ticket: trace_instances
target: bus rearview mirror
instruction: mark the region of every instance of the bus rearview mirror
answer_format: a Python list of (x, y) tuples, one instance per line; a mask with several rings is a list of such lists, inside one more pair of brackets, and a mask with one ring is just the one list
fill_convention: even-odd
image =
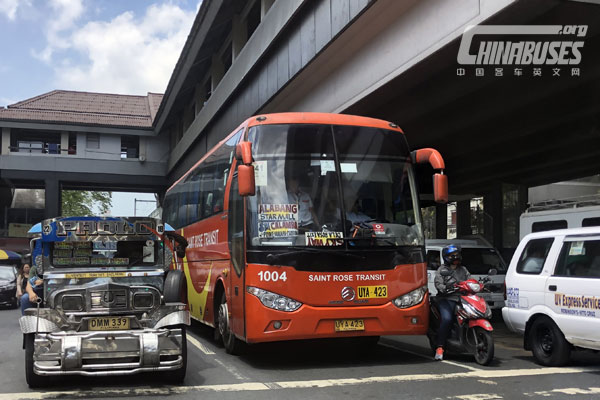
[(448, 182), (447, 175), (437, 173), (433, 175), (434, 186), (433, 191), (434, 189), (434, 199), (436, 203), (440, 203), (444, 204), (448, 202)]
[(252, 163), (252, 143), (247, 141), (243, 141), (239, 143), (238, 143), (236, 147), (236, 157), (240, 162), (241, 160), (243, 164), (248, 165)]
[(239, 195), (243, 197), (248, 196), (255, 196), (255, 177), (254, 166), (250, 164), (251, 165), (238, 165), (238, 187)]

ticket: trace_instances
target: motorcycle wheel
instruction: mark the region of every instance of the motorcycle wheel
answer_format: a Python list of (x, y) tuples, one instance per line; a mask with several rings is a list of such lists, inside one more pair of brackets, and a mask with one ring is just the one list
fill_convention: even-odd
[(474, 355), (476, 362), (481, 365), (488, 365), (492, 360), (494, 356), (494, 344), (492, 334), (481, 327), (477, 326), (473, 328), (473, 329), (476, 340)]

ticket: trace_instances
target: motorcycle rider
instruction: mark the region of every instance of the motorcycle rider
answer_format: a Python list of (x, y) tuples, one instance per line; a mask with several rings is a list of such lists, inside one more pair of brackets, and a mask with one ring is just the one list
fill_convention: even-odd
[[(455, 285), (460, 282), (470, 279), (470, 273), (466, 268), (460, 264), (462, 260), (460, 247), (452, 244), (445, 247), (442, 252), (443, 263), (436, 272), (434, 281), (437, 291), (436, 302), (438, 306), (440, 314), (440, 325), (437, 334), (437, 346), (435, 354), (435, 360), (439, 361), (443, 360), (444, 348), (453, 323), (455, 307), (461, 298), (456, 293)], [(442, 276), (442, 271), (446, 271)]]

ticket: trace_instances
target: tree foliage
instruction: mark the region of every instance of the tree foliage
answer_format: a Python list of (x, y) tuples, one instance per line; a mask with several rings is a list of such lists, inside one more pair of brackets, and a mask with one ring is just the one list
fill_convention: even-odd
[(62, 216), (90, 216), (100, 214), (104, 214), (108, 212), (112, 206), (112, 192), (94, 191), (64, 190), (62, 193)]

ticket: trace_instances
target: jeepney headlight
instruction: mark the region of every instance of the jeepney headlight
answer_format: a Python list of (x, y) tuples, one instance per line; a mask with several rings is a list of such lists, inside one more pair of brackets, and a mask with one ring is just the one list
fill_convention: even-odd
[(406, 308), (411, 307), (418, 304), (423, 300), (424, 296), (427, 291), (427, 287), (423, 286), (404, 295), (398, 297), (393, 300), (394, 305), (399, 308)]
[(145, 293), (141, 292), (143, 293), (135, 293), (133, 296), (133, 304), (134, 308), (150, 308), (153, 306), (154, 300), (154, 296), (150, 293)]
[(82, 311), (84, 306), (84, 300), (82, 295), (64, 295), (61, 300), (61, 306), (64, 311)]
[(261, 302), (265, 306), (276, 310), (290, 312), (295, 311), (301, 307), (302, 303), (281, 295), (268, 291), (254, 287), (248, 285), (247, 292), (257, 297)]

